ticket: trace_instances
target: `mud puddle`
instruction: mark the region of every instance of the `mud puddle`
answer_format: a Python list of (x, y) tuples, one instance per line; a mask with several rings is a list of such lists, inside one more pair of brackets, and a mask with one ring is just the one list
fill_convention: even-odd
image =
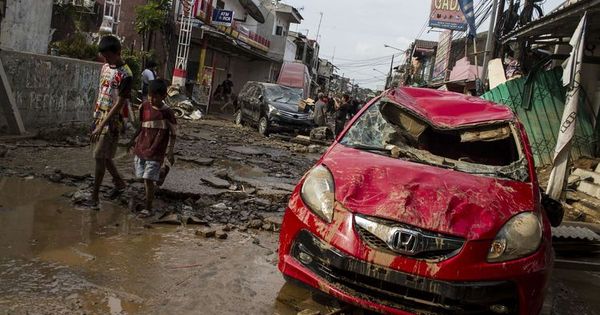
[(75, 188), (49, 183), (44, 180), (0, 177), (0, 277), (0, 314), (200, 314), (294, 314), (303, 309), (329, 310), (330, 308), (311, 301), (308, 291), (285, 283), (277, 268), (277, 233), (257, 232), (250, 233), (231, 232), (227, 240), (205, 239), (195, 235), (195, 226), (147, 226), (119, 206), (104, 202), (100, 212), (73, 208), (68, 199), (62, 196)]

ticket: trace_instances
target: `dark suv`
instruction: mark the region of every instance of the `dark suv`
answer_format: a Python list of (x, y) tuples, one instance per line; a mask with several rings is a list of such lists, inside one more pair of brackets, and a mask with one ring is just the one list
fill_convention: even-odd
[(302, 99), (302, 90), (287, 87), (275, 84), (256, 82), (251, 82), (247, 83), (239, 94), (234, 118), (236, 124), (240, 125), (246, 122), (259, 127), (258, 128), (259, 133), (266, 136), (271, 131), (281, 129), (295, 131), (308, 131), (314, 127), (313, 114), (312, 110), (308, 108), (300, 109), (299, 105)]

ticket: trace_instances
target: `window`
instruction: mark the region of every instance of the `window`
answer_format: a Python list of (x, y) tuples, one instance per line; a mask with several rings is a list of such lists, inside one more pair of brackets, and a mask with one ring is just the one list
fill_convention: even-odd
[(285, 34), (284, 35), (284, 30), (283, 26), (276, 26), (275, 35), (280, 36), (284, 36)]
[(529, 177), (526, 162), (522, 158), (511, 125), (505, 122), (483, 126), (467, 127), (459, 129), (437, 129), (395, 104), (382, 102), (371, 105), (357, 120), (340, 142), (344, 145), (373, 152), (377, 151), (386, 153), (394, 157), (407, 159), (419, 163), (450, 168), (465, 172), (505, 177), (517, 180), (525, 180)]

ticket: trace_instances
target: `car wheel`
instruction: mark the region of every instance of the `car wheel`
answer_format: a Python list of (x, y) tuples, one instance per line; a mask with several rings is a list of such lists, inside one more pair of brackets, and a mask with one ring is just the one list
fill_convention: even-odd
[(264, 116), (260, 118), (258, 126), (258, 133), (264, 136), (268, 136), (269, 130), (268, 132), (269, 127), (269, 123), (267, 117)]
[(243, 123), (242, 113), (240, 109), (238, 109), (235, 113), (234, 118), (234, 122), (236, 125), (241, 126)]

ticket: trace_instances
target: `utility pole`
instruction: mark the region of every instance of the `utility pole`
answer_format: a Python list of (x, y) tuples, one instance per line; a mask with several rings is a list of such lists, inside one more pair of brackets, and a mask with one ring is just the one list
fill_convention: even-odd
[[(506, 0), (500, 0), (499, 6), (498, 7), (498, 11), (496, 17), (496, 23), (499, 23), (504, 13)], [(502, 46), (504, 45), (500, 45), (500, 49), (496, 46), (493, 52), (492, 58), (495, 58), (499, 56), (502, 57)], [(496, 25), (495, 31), (494, 33), (496, 34), (501, 25)]]
[(387, 81), (386, 79), (386, 84), (385, 88), (387, 89), (391, 87), (393, 78), (393, 68), (395, 55), (392, 55), (392, 59), (391, 61), (389, 75)]
[(319, 22), (318, 27), (316, 38), (317, 42), (319, 40), (320, 30), (323, 17), (324, 13), (322, 12), (320, 12), (320, 18)]
[(490, 18), (490, 25), (488, 31), (485, 50), (484, 57), (483, 68), (482, 81), (484, 85), (487, 80), (488, 72), (488, 65), (490, 60), (491, 54), (494, 49), (495, 39), (495, 31), (494, 33), (495, 28), (496, 20), (498, 5), (498, 0), (492, 0), (493, 2), (492, 10)]

